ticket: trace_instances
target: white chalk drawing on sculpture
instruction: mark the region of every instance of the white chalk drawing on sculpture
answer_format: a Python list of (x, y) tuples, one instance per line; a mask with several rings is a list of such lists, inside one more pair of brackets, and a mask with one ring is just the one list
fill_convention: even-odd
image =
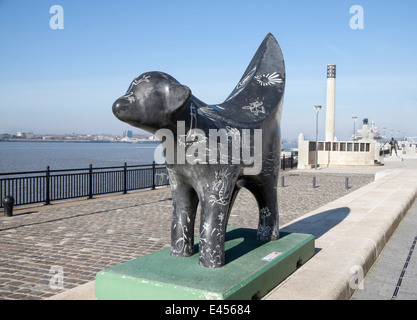
[[(188, 227), (187, 226), (190, 222), (191, 221), (189, 216), (187, 212), (186, 211), (182, 211), (178, 217), (178, 221), (174, 224), (173, 228), (176, 229), (178, 224), (178, 228), (181, 229), (182, 237), (179, 237), (176, 241), (171, 248), (172, 253), (177, 254), (185, 253), (186, 254), (191, 254), (193, 249), (191, 245), (187, 236), (188, 231)], [(185, 222), (186, 220), (185, 226), (182, 220), (183, 215), (185, 218)]]
[(212, 190), (216, 192), (216, 194), (214, 195), (210, 195), (211, 200), (208, 201), (213, 205), (216, 204), (223, 205), (223, 206), (228, 204), (228, 200), (230, 191), (228, 189), (229, 185), (230, 173), (228, 173), (228, 169), (227, 168), (215, 172), (215, 180), (212, 184)]
[(209, 234), (212, 238), (214, 234), (220, 241), (223, 236), (222, 233), (222, 221), (224, 218), (224, 214), (218, 215), (221, 220), (219, 224), (219, 228), (214, 228), (210, 231), (210, 225), (206, 222), (203, 223), (202, 229), (200, 233), (199, 245), (201, 254), (199, 258), (200, 262), (205, 261), (211, 262), (209, 267), (214, 267), (221, 263), (221, 253), (220, 246), (216, 245), (214, 249), (210, 247), (209, 241), (206, 238)]
[[(143, 75), (142, 78), (139, 79), (139, 77), (135, 78), (131, 84), (125, 95), (122, 97), (126, 99), (131, 103), (133, 103), (135, 100), (134, 94), (131, 91), (133, 87), (138, 85), (143, 82), (150, 82), (149, 78), (151, 77), (149, 76)], [(151, 89), (152, 91), (152, 88), (148, 88), (145, 93), (146, 97), (150, 92)]]
[(261, 218), (264, 219), (270, 216), (271, 214), (271, 213), (268, 207), (265, 207), (260, 210)]
[(265, 114), (265, 109), (263, 106), (263, 102), (259, 102), (257, 99), (256, 101), (249, 103), (249, 106), (243, 106), (242, 109), (246, 110), (244, 109), (250, 110), (250, 111), (253, 115), (257, 116), (261, 113)]
[(135, 96), (134, 98), (133, 92), (129, 92), (129, 93), (123, 96), (123, 98), (124, 98), (130, 102), (128, 103), (133, 103), (135, 100)]
[(247, 81), (253, 76), (256, 71), (256, 67), (254, 68), (250, 71), (249, 71), (247, 75), (237, 84), (236, 89), (239, 89), (244, 86)]
[(139, 79), (139, 77), (135, 78), (131, 84), (128, 90), (127, 89), (128, 93), (133, 87), (138, 85), (143, 82), (150, 82), (149, 77), (150, 79), (150, 76), (144, 75), (143, 74), (142, 78)]
[(257, 230), (258, 239), (262, 240), (263, 241), (270, 241), (271, 239), (272, 238), (277, 236), (275, 231), (275, 227), (272, 227), (267, 225), (267, 218), (271, 216), (271, 212), (268, 207), (265, 207), (260, 210), (260, 215), (262, 223), (258, 226), (258, 232)]
[(256, 67), (255, 66), (252, 70), (247, 73), (237, 85), (235, 89), (236, 90), (237, 90), (233, 95), (229, 97), (226, 101), (230, 100), (235, 97), (243, 90), (245, 86), (251, 78), (252, 78), (256, 71)]
[(255, 78), (257, 81), (261, 86), (270, 86), (279, 83), (283, 83), (283, 81), (280, 77), (280, 74), (276, 72), (275, 72), (271, 74), (267, 73), (269, 74), (256, 75)]

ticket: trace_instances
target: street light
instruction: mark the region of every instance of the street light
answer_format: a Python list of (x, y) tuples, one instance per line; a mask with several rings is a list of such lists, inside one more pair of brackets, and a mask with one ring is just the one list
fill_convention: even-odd
[(318, 115), (322, 107), (321, 105), (314, 105), (314, 107), (316, 114), (316, 140), (315, 157), (315, 170), (317, 170), (317, 166), (318, 152)]
[(355, 124), (356, 126), (356, 121), (358, 117), (357, 116), (353, 116), (352, 118), (354, 123), (353, 137), (353, 141), (356, 141), (356, 128)]

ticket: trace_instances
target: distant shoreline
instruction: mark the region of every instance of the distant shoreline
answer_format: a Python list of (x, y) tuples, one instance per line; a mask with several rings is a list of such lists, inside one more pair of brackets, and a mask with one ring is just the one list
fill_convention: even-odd
[[(51, 140), (53, 139), (44, 140), (38, 139), (40, 140), (34, 139), (9, 139), (5, 140), (0, 140), (0, 142), (36, 142), (49, 143), (53, 142), (64, 143), (133, 143), (133, 142), (113, 141), (108, 141), (102, 140), (104, 141), (96, 140)], [(146, 140), (142, 141), (134, 142), (135, 143), (161, 143), (158, 141), (147, 141)]]
[[(53, 142), (66, 143), (124, 143), (135, 144), (139, 143), (154, 144), (159, 144), (160, 142), (161, 141), (156, 141), (140, 140), (136, 142), (115, 141), (99, 140), (68, 140), (48, 139), (44, 140), (38, 139), (40, 140), (34, 139), (7, 139), (1, 140), (0, 138), (0, 142), (36, 142), (49, 143)], [(298, 144), (294, 142), (291, 142), (283, 141), (282, 144)]]

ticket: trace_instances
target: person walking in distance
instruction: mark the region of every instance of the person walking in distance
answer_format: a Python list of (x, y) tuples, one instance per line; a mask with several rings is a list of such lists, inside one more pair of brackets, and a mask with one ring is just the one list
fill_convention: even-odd
[(390, 152), (390, 157), (392, 154), (393, 148), (395, 151), (396, 156), (398, 155), (397, 153), (397, 149), (398, 145), (396, 140), (392, 137), (391, 141), (389, 143), (391, 147)]

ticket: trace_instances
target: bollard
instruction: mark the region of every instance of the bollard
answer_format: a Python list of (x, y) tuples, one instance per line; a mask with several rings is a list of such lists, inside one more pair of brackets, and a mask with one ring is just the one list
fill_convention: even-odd
[(6, 196), (3, 201), (4, 209), (4, 216), (10, 217), (13, 216), (13, 212), (14, 198), (10, 196)]
[(284, 178), (284, 176), (281, 176), (281, 187), (285, 187)]
[(347, 191), (349, 188), (349, 178), (347, 177), (345, 177), (345, 187)]
[(313, 188), (316, 188), (316, 177), (313, 177)]

